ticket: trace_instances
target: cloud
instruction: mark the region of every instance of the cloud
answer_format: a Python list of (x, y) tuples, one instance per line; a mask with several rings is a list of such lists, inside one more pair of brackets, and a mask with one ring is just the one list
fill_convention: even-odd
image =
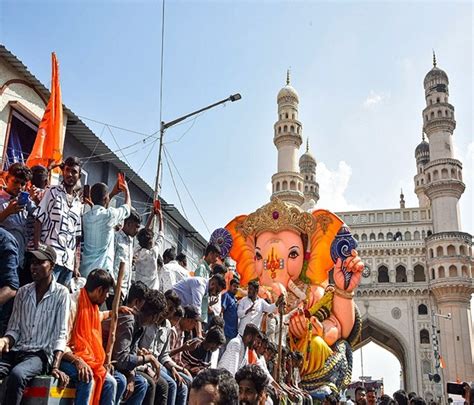
[(319, 184), (319, 189), (320, 199), (317, 205), (318, 208), (326, 208), (332, 211), (344, 211), (357, 210), (357, 207), (347, 202), (345, 195), (352, 173), (352, 168), (344, 161), (340, 161), (336, 170), (331, 170), (322, 162), (318, 163), (317, 172), (317, 180)]
[(362, 105), (366, 108), (371, 108), (379, 104), (390, 97), (390, 95), (385, 93), (376, 93), (375, 91), (371, 90), (369, 94)]

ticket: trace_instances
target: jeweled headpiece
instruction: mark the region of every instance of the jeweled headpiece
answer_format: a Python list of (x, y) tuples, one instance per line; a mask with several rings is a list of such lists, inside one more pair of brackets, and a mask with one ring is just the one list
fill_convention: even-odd
[(246, 217), (244, 221), (237, 225), (237, 230), (247, 237), (251, 235), (257, 236), (263, 232), (269, 231), (276, 233), (285, 230), (291, 229), (309, 236), (313, 233), (316, 228), (316, 220), (310, 213), (304, 212), (297, 207), (286, 203), (275, 197), (271, 202), (265, 205)]

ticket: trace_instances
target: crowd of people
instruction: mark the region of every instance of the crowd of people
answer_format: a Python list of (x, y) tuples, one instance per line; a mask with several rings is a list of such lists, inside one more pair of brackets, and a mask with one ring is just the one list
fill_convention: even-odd
[[(238, 275), (227, 266), (219, 246), (209, 243), (197, 268), (189, 268), (185, 254), (172, 247), (164, 250), (163, 216), (158, 201), (149, 208), (151, 213), (143, 227), (141, 216), (134, 209), (126, 180), (120, 174), (112, 190), (104, 183), (81, 187), (81, 160), (70, 156), (60, 165), (61, 177), (58, 185), (49, 185), (50, 171), (42, 166), (28, 167), (20, 163), (12, 164), (4, 175), (0, 192), (0, 376), (5, 386), (3, 404), (20, 404), (26, 388), (35, 376), (47, 374), (57, 379), (59, 387), (74, 384), (76, 404), (231, 404), (312, 403), (311, 396), (299, 386), (303, 355), (291, 350), (286, 340), (287, 323), (277, 313), (285, 304), (283, 295), (274, 304), (260, 298), (258, 281), (251, 281), (245, 290), (240, 287)], [(119, 193), (121, 197), (113, 207), (110, 200)], [(114, 301), (118, 308), (118, 319), (113, 316)]]

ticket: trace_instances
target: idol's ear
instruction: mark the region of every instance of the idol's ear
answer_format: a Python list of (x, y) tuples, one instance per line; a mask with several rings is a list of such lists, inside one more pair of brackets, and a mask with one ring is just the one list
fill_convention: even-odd
[(258, 277), (255, 271), (255, 262), (254, 257), (255, 253), (254, 238), (251, 236), (245, 238), (243, 234), (237, 230), (239, 225), (243, 223), (247, 217), (247, 215), (242, 215), (237, 217), (224, 227), (230, 232), (233, 239), (233, 244), (230, 253), (230, 257), (237, 263), (236, 266), (237, 271), (240, 276), (240, 284), (245, 287), (249, 281)]
[(308, 265), (308, 269), (306, 274), (312, 283), (320, 284), (328, 279), (328, 273), (334, 265), (330, 253), (331, 245), (336, 235), (343, 224), (343, 222), (339, 217), (327, 210), (315, 210), (312, 214), (316, 222), (316, 228), (309, 240), (310, 240), (310, 257)]

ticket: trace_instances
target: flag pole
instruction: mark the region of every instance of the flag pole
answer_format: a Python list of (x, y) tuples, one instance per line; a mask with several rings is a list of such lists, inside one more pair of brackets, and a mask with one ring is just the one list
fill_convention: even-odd
[(112, 310), (111, 321), (107, 344), (106, 349), (106, 354), (105, 361), (104, 365), (107, 366), (111, 364), (112, 354), (113, 348), (116, 338), (116, 331), (118, 319), (118, 309), (120, 304), (121, 292), (122, 281), (124, 276), (125, 268), (125, 263), (121, 262), (119, 267), (119, 271), (117, 281), (114, 292), (114, 298), (112, 306)]

